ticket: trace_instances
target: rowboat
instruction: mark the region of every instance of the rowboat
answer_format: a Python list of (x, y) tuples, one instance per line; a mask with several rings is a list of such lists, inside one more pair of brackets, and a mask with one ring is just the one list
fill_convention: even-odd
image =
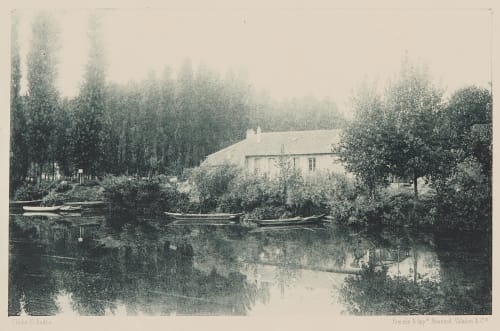
[(79, 202), (65, 202), (65, 205), (70, 206), (80, 206), (93, 207), (105, 205), (105, 202), (103, 201), (81, 201)]
[(60, 210), (62, 206), (23, 206), (23, 210), (25, 211), (32, 212), (54, 212)]
[(305, 225), (318, 224), (322, 222), (322, 218), (326, 215), (313, 215), (308, 217), (302, 218), (304, 217), (298, 217), (283, 219), (258, 220), (251, 220), (259, 226), (290, 226)]
[(244, 214), (240, 213), (233, 214), (231, 213), (222, 213), (200, 214), (193, 214), (179, 213), (165, 212), (166, 215), (178, 221), (236, 221)]

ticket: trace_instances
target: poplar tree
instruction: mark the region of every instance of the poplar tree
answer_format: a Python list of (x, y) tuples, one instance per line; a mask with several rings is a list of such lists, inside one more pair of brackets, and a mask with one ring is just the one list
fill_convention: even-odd
[(29, 158), (34, 164), (37, 178), (41, 179), (43, 167), (50, 162), (54, 163), (55, 153), (52, 147), (54, 132), (54, 115), (57, 109), (58, 97), (58, 93), (56, 88), (57, 66), (57, 60), (56, 53), (59, 47), (59, 30), (54, 17), (50, 13), (42, 12), (35, 17), (32, 26), (32, 34), (31, 47), (27, 57), (28, 99), (28, 113), (26, 125), (29, 145)]
[(25, 132), (26, 128), (26, 120), (24, 112), (22, 99), (20, 95), (20, 86), (21, 76), (20, 59), (18, 39), (18, 19), (17, 15), (13, 14), (12, 28), (11, 33), (11, 83), (10, 100), (11, 122), (10, 147), (10, 180), (11, 188), (17, 187), (25, 177), (28, 171), (29, 161), (27, 152), (27, 144)]
[(107, 119), (105, 115), (106, 97), (105, 67), (106, 67), (103, 43), (100, 31), (101, 27), (100, 18), (96, 15), (92, 15), (89, 20), (89, 58), (85, 69), (84, 80), (77, 101), (73, 131), (73, 156), (75, 164), (78, 168), (82, 168), (86, 174), (93, 176), (101, 174), (104, 170), (104, 146), (108, 138), (106, 129), (107, 125)]

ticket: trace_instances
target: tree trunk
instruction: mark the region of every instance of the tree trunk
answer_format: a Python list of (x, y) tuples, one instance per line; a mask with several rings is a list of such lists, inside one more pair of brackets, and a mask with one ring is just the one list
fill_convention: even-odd
[(414, 172), (413, 179), (414, 195), (414, 201), (417, 202), (418, 200), (418, 188), (417, 184), (418, 178), (415, 171)]
[(413, 274), (413, 279), (415, 285), (417, 282), (418, 270), (417, 272), (418, 262), (418, 254), (415, 246), (413, 246), (412, 249), (413, 249), (414, 257)]
[(418, 179), (416, 171), (414, 169), (413, 176), (413, 182), (414, 194), (413, 209), (412, 213), (413, 223), (415, 226), (417, 225), (416, 212), (418, 201)]

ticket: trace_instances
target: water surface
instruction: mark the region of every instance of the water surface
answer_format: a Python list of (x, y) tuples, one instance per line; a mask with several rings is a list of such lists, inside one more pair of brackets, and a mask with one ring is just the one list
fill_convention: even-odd
[(238, 315), (255, 316), (270, 315), (413, 314), (491, 314), (491, 241), (477, 234), (461, 234), (438, 235), (422, 232), (412, 233), (407, 230), (355, 230), (337, 226), (267, 229), (232, 226), (169, 225), (164, 219), (142, 219), (123, 224), (101, 216), (54, 217), (10, 215), (9, 268), (9, 315)]

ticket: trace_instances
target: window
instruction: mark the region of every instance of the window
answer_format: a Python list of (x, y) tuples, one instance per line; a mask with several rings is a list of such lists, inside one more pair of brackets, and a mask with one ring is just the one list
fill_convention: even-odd
[(293, 167), (296, 171), (299, 167), (299, 157), (294, 157), (293, 160)]
[(316, 158), (309, 158), (308, 161), (308, 167), (309, 171), (315, 171), (316, 167)]

